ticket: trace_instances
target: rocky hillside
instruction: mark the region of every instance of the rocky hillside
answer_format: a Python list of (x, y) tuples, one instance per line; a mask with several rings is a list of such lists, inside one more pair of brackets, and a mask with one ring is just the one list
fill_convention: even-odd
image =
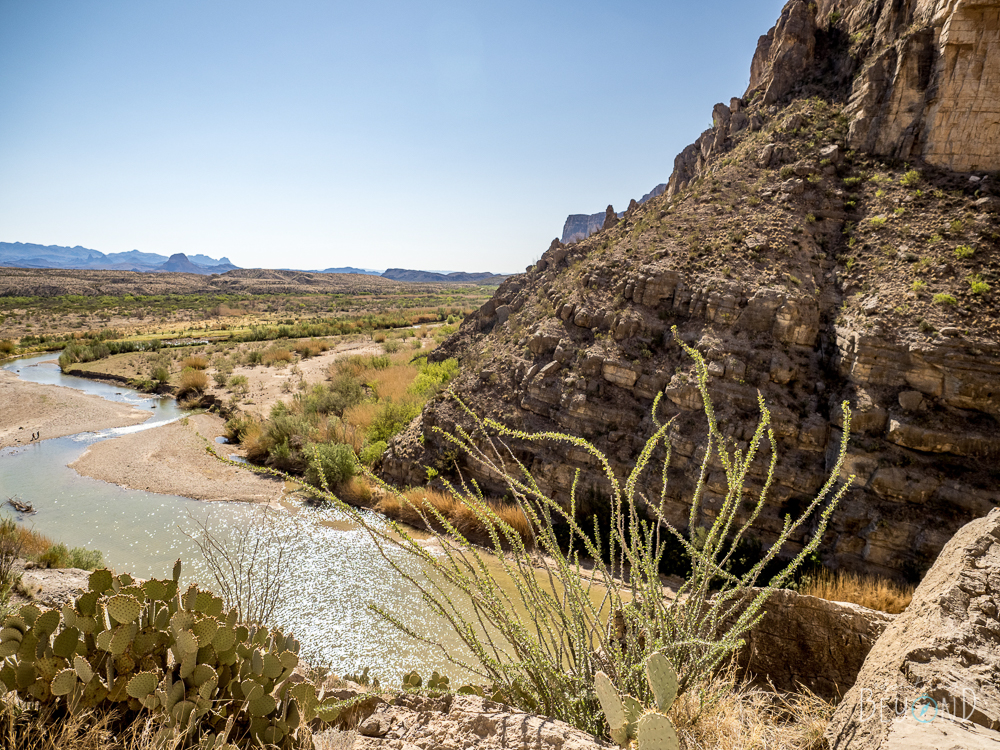
[[(918, 578), (958, 527), (1000, 503), (1000, 189), (1000, 141), (997, 132), (1000, 74), (1000, 2), (810, 3), (792, 0), (756, 49), (748, 92), (713, 109), (714, 126), (679, 156), (666, 193), (607, 221), (599, 233), (567, 246), (556, 240), (533, 269), (511, 279), (434, 354), (463, 361), (455, 389), (474, 410), (522, 429), (567, 431), (590, 438), (625, 471), (653, 429), (649, 411), (656, 393), (665, 393), (663, 417), (676, 416), (667, 511), (683, 528), (706, 434), (691, 362), (671, 339), (671, 325), (708, 360), (712, 391), (722, 428), (741, 445), (755, 429), (758, 391), (772, 408), (780, 454), (770, 512), (755, 523), (756, 534), (766, 543), (823, 483), (841, 442), (839, 403), (846, 398), (855, 408), (846, 472), (857, 478), (832, 519), (824, 549), (826, 563), (902, 577)], [(425, 466), (447, 467), (448, 445), (431, 428), (451, 428), (464, 419), (451, 401), (432, 401), (384, 457), (383, 472), (396, 482), (425, 482)], [(566, 499), (578, 468), (584, 512), (602, 509), (604, 480), (584, 455), (538, 446), (516, 447), (543, 486)], [(719, 501), (725, 493), (725, 475), (715, 466), (707, 479), (708, 494)], [(462, 467), (489, 489), (492, 479)], [(659, 495), (655, 476), (643, 490)]]
[[(600, 212), (591, 215), (583, 214), (569, 215), (564, 223), (560, 242), (565, 243), (575, 242), (586, 238), (602, 229), (606, 216), (606, 212)], [(661, 183), (645, 194), (637, 201), (631, 201), (640, 205), (645, 203), (649, 200), (664, 193), (669, 185)], [(624, 211), (620, 214), (616, 214), (619, 218), (624, 215)]]

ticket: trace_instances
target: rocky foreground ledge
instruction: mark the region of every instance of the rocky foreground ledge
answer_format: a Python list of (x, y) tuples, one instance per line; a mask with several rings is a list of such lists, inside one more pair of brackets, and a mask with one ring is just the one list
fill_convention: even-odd
[[(1000, 610), (1000, 508), (966, 525), (951, 539), (901, 615), (893, 616), (860, 607), (779, 591), (768, 604), (766, 614), (737, 660), (747, 677), (785, 692), (808, 687), (834, 700), (843, 695), (826, 735), (830, 750), (975, 750), (1000, 747)], [(474, 696), (377, 695), (358, 685), (340, 683), (338, 697), (344, 699), (366, 692), (367, 698), (350, 717), (358, 735), (353, 747), (363, 750), (458, 750), (464, 748), (538, 750), (592, 750), (613, 747), (562, 722), (524, 712)], [(38, 603), (59, 607), (87, 588), (87, 571), (23, 569), (23, 587)]]

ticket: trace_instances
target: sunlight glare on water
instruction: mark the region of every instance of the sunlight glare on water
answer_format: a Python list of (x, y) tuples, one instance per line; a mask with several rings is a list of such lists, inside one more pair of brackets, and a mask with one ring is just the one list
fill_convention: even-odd
[[(184, 560), (183, 581), (215, 586), (194, 542), (186, 535), (196, 533), (198, 520), (206, 519), (213, 533), (224, 536), (247, 525), (261, 507), (242, 503), (205, 502), (125, 488), (80, 476), (68, 466), (92, 443), (182, 418), (183, 413), (172, 399), (153, 399), (130, 389), (63, 375), (48, 354), (3, 365), (26, 380), (70, 387), (152, 411), (153, 416), (143, 425), (47, 440), (0, 452), (0, 494), (32, 502), (38, 513), (21, 520), (43, 534), (70, 547), (80, 546), (102, 550), (107, 566), (142, 577), (168, 577), (176, 558)], [(390, 608), (401, 620), (459, 650), (460, 645), (445, 624), (430, 611), (417, 592), (387, 562), (367, 533), (339, 511), (298, 507), (274, 509), (279, 533), (289, 539), (285, 560), (284, 599), (275, 619), (301, 640), (303, 656), (312, 663), (326, 665), (343, 674), (367, 667), (383, 680), (396, 679), (410, 669), (441, 670), (458, 680), (465, 676), (436, 649), (408, 638), (367, 609), (372, 602)], [(419, 563), (399, 550), (386, 552), (411, 574), (420, 575)]]

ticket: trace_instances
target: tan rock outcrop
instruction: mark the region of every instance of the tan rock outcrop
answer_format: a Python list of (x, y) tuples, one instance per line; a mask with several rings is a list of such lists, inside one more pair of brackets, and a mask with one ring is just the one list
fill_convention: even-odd
[(459, 695), (436, 698), (402, 695), (392, 704), (380, 706), (360, 724), (354, 746), (355, 750), (385, 750), (403, 748), (410, 750), (462, 750), (473, 747), (482, 750), (597, 750), (613, 747), (560, 721), (524, 713), (504, 705), (494, 703), (475, 696)]
[(1000, 509), (994, 509), (988, 516), (967, 524), (950, 540), (915, 593), (910, 606), (889, 625), (870, 652), (853, 688), (848, 692), (835, 714), (826, 736), (835, 750), (871, 750), (884, 747), (889, 734), (906, 734), (892, 721), (896, 707), (916, 723), (934, 723), (936, 713), (966, 720), (992, 731), (1000, 729), (1000, 685), (996, 678), (1000, 671), (1000, 620), (997, 602), (1000, 597)]
[(829, 700), (839, 699), (852, 687), (873, 645), (896, 616), (873, 610), (854, 604), (828, 601), (787, 590), (778, 590), (768, 600), (764, 608), (766, 614), (750, 633), (745, 646), (737, 655), (737, 665), (758, 682), (785, 691), (797, 691), (804, 687)]

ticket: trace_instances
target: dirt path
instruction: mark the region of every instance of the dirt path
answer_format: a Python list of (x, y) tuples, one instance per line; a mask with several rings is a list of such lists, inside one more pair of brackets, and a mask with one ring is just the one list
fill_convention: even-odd
[(133, 425), (143, 422), (150, 417), (150, 413), (125, 404), (108, 401), (98, 396), (84, 393), (62, 386), (32, 383), (19, 379), (15, 373), (0, 370), (0, 449), (30, 443), (33, 433), (40, 433), (41, 440), (80, 433)]
[(283, 482), (223, 463), (207, 453), (205, 447), (207, 440), (218, 448), (220, 455), (237, 454), (235, 446), (215, 445), (214, 438), (223, 434), (224, 421), (214, 414), (201, 414), (168, 425), (100, 442), (92, 446), (70, 466), (82, 475), (134, 489), (206, 500), (266, 502), (280, 497), (284, 486)]

